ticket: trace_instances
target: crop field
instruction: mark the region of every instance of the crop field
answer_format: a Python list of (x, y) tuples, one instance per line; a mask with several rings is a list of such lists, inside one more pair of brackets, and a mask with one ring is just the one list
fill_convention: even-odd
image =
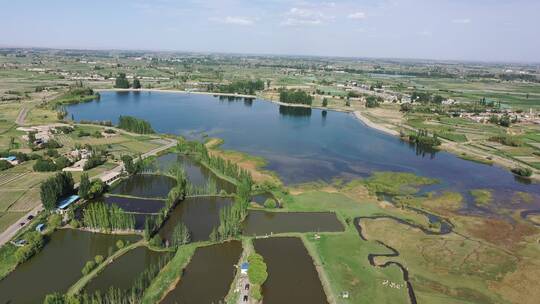
[(24, 212), (0, 212), (0, 231), (3, 231), (18, 220), (24, 215)]

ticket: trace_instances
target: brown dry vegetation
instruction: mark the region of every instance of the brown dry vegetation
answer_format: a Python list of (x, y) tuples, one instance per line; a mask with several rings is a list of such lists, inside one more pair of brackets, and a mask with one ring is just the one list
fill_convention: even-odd
[(277, 183), (281, 183), (278, 177), (268, 171), (262, 170), (261, 167), (265, 164), (262, 160), (255, 158), (239, 152), (228, 151), (224, 151), (216, 149), (210, 149), (209, 152), (210, 155), (216, 155), (237, 164), (237, 165), (246, 170), (249, 171), (255, 182), (259, 183), (268, 182)]
[(493, 218), (478, 218), (473, 222), (466, 222), (465, 228), (469, 234), (475, 237), (486, 241), (495, 245), (500, 246), (508, 250), (515, 251), (519, 249), (525, 245), (525, 238), (532, 235), (539, 233), (539, 229), (531, 225), (520, 222), (511, 223), (507, 221)]
[(418, 229), (409, 227), (388, 219), (366, 220), (362, 223), (362, 227), (367, 237), (382, 241), (400, 252), (400, 256), (393, 258), (378, 257), (376, 262), (381, 263), (387, 260), (399, 261), (409, 269), (412, 281), (420, 302), (433, 302), (446, 303), (449, 298), (468, 303), (497, 303), (501, 302), (524, 303), (533, 303), (531, 299), (537, 298), (538, 292), (534, 286), (540, 273), (540, 267), (531, 263), (527, 260), (519, 259), (503, 250), (491, 245), (453, 233), (441, 236), (433, 235), (426, 235)]

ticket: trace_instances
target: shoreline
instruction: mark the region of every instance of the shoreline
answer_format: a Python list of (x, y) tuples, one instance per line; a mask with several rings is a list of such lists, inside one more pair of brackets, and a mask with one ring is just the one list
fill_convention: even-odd
[(219, 93), (205, 92), (193, 91), (179, 90), (157, 89), (150, 89), (146, 88), (136, 89), (131, 88), (127, 89), (113, 88), (108, 89), (95, 89), (95, 91), (100, 92), (160, 92), (171, 93), (192, 94), (203, 95), (224, 96), (228, 97), (251, 98), (259, 98), (255, 95), (250, 95), (231, 93)]
[(365, 125), (373, 129), (380, 131), (389, 135), (400, 137), (400, 133), (399, 132), (384, 126), (378, 124), (373, 122), (368, 118), (362, 114), (362, 112), (357, 110), (353, 112), (354, 116), (361, 122)]

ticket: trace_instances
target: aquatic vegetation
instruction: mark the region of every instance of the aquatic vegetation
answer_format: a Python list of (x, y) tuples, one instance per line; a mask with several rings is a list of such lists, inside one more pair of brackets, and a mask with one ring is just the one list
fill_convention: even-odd
[(369, 191), (374, 194), (381, 193), (391, 195), (400, 195), (413, 194), (419, 191), (419, 187), (439, 183), (436, 179), (419, 176), (411, 173), (397, 172), (375, 172), (372, 176), (365, 180), (364, 182)]
[(492, 192), (490, 190), (486, 189), (473, 189), (475, 190), (470, 190), (471, 195), (474, 197), (474, 202), (479, 205), (486, 205), (492, 202), (493, 198)]

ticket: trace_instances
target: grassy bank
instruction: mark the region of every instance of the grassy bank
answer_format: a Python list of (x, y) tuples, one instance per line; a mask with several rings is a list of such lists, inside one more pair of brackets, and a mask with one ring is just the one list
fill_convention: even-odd
[(70, 296), (77, 294), (93, 279), (110, 264), (128, 252), (140, 246), (144, 246), (144, 241), (140, 241), (130, 245), (117, 250), (114, 254), (110, 256), (86, 275), (81, 278), (74, 284), (70, 287), (66, 294)]
[(180, 279), (184, 268), (186, 267), (197, 248), (209, 244), (205, 243), (193, 243), (181, 246), (176, 253), (172, 260), (163, 268), (159, 274), (153, 281), (151, 285), (146, 290), (142, 302), (150, 304), (157, 303), (171, 290), (174, 288)]

